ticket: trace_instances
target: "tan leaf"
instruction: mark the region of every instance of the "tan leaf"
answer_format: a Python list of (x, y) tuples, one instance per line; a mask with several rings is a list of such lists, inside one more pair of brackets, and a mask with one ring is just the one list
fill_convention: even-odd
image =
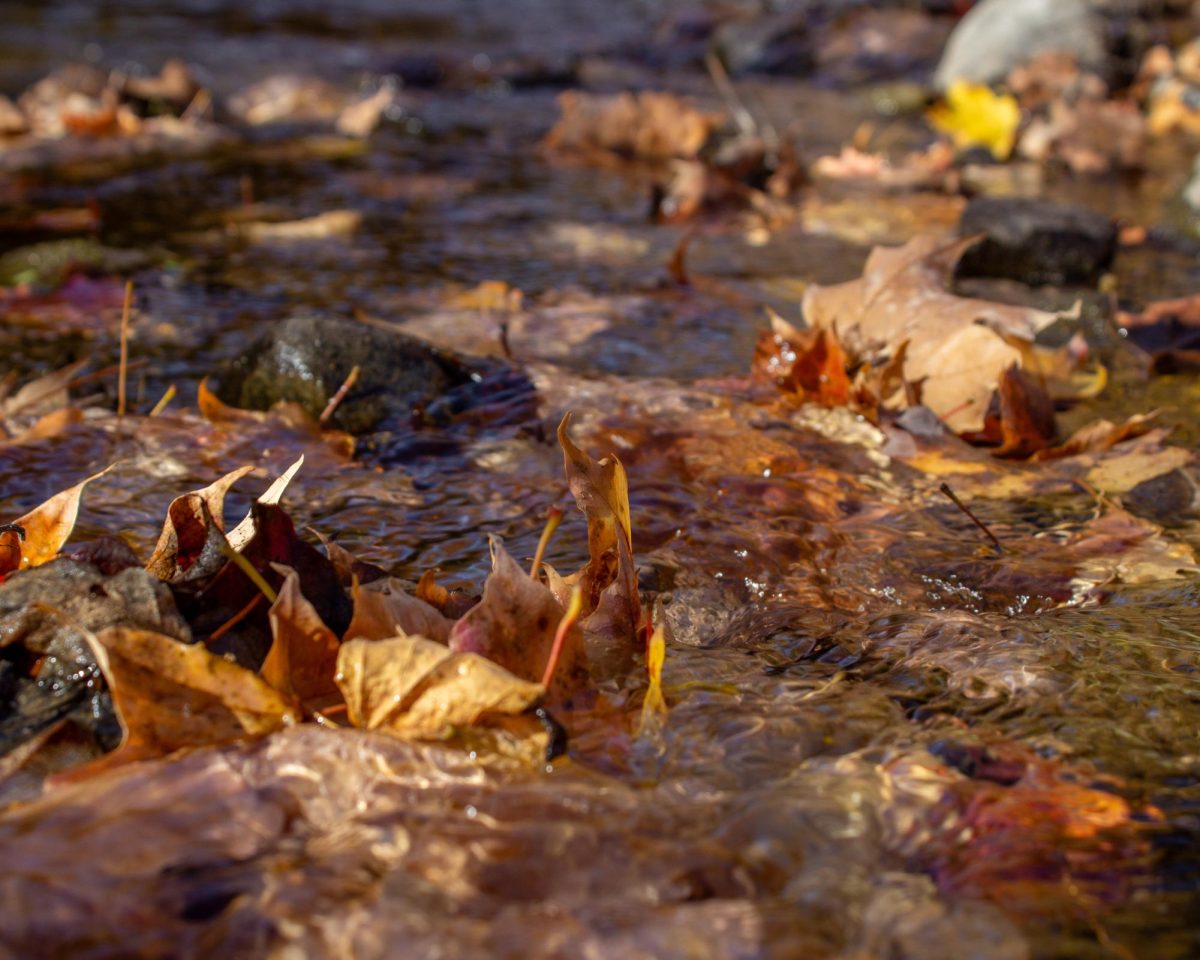
[(25, 385), (13, 396), (5, 399), (0, 407), (0, 412), (5, 417), (21, 413), (32, 413), (45, 414), (65, 406), (69, 403), (68, 386), (89, 362), (85, 359), (43, 376)]
[[(549, 660), (558, 626), (564, 614), (564, 609), (546, 586), (528, 576), (504, 549), (502, 541), (493, 535), (490, 539), (493, 568), (485, 584), (483, 598), (454, 625), (449, 640), (450, 650), (482, 655), (519, 677), (531, 681), (540, 680)], [(568, 632), (549, 691), (551, 702), (563, 702), (588, 685), (590, 676), (583, 636), (576, 627)]]
[[(259, 504), (277, 505), (290, 482), (304, 464), (305, 459), (303, 454), (256, 499)], [(253, 510), (249, 510), (246, 515), (228, 535), (229, 544), (235, 550), (240, 552), (253, 537), (255, 532)]]
[(351, 724), (365, 729), (382, 730), (403, 737), (417, 739), (445, 739), (456, 727), (474, 725), (489, 714), (517, 715), (536, 703), (546, 692), (540, 684), (523, 681), (486, 658), (470, 653), (458, 653), (423, 637), (413, 636), (374, 641), (357, 639), (345, 642), (339, 651), (337, 681), (345, 699)]
[(667, 93), (647, 91), (638, 94), (596, 95), (571, 91), (558, 97), (561, 117), (545, 140), (550, 149), (583, 154), (609, 153), (619, 157), (658, 160), (696, 157), (720, 122), (720, 116), (703, 113)]
[(294, 697), (305, 703), (324, 700), (337, 693), (336, 675), (339, 641), (301, 591), (299, 577), (295, 571), (281, 564), (272, 564), (275, 570), (285, 576), (268, 614), (273, 639), (272, 645), (259, 673), (270, 685), (289, 697)]
[(354, 610), (351, 622), (344, 635), (346, 639), (382, 640), (399, 634), (420, 635), (443, 644), (448, 641), (454, 623), (425, 601), (407, 593), (398, 579), (388, 578), (365, 585), (356, 585), (352, 591)]
[(917, 236), (900, 248), (874, 248), (860, 278), (833, 286), (810, 286), (803, 299), (804, 315), (812, 326), (835, 329), (848, 350), (866, 361), (882, 354), (890, 355), (908, 340), (904, 366), (904, 380), (922, 383), (922, 400), (957, 433), (981, 431), (989, 402), (1004, 370), (1023, 361), (1022, 354), (1005, 339), (1031, 343), (1038, 332), (1060, 317), (1055, 313), (956, 296), (947, 289), (954, 266), (974, 238), (949, 243), (935, 236)]
[(164, 755), (181, 748), (226, 742), (252, 736), (261, 736), (298, 720), (298, 707), (254, 673), (205, 649), (201, 644), (189, 645), (153, 631), (113, 627), (86, 638), (107, 682), (124, 732), (122, 743), (115, 752), (70, 773), (72, 779), (138, 759)]

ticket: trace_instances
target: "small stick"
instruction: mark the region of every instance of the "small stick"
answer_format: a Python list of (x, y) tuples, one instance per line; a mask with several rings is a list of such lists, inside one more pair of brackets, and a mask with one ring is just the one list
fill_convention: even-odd
[(563, 519), (564, 512), (561, 507), (554, 505), (549, 509), (547, 521), (544, 527), (536, 549), (534, 558), (531, 565), (530, 574), (531, 579), (537, 579), (548, 544), (552, 536)]
[(319, 424), (324, 426), (332, 416), (345, 397), (357, 381), (360, 374), (360, 367), (356, 364), (350, 371), (347, 377), (327, 404), (318, 419)]
[(247, 604), (210, 634), (209, 641), (217, 640), (249, 615), (263, 599), (263, 593), (256, 593)]
[(507, 321), (500, 321), (499, 326), (499, 342), (503, 353), (506, 358), (510, 360), (516, 360), (511, 347), (509, 336), (509, 325)]
[(277, 599), (277, 593), (267, 582), (259, 572), (246, 557), (234, 550), (232, 546), (222, 537), (220, 541), (220, 551), (230, 562), (234, 563), (261, 592), (273, 605)]
[[(716, 88), (733, 117), (743, 137), (758, 134), (758, 125), (754, 117), (737, 93), (723, 63), (714, 51), (710, 50), (705, 55), (705, 65)], [(770, 139), (778, 140), (774, 135)], [(769, 138), (764, 135), (764, 141)], [(769, 131), (773, 135), (775, 131)]]
[(128, 333), (133, 291), (133, 282), (131, 278), (126, 284), (123, 309), (120, 330), (120, 353), (118, 375), (118, 404), (117, 413), (118, 417), (124, 417), (126, 409), (127, 377), (128, 371)]
[(151, 410), (147, 416), (154, 417), (160, 414), (174, 398), (177, 392), (175, 384), (171, 384)]
[(575, 623), (582, 611), (583, 602), (581, 588), (577, 585), (573, 588), (566, 612), (557, 629), (552, 648), (542, 679), (542, 685), (548, 688), (554, 674), (566, 636)]
[(953, 502), (991, 541), (1000, 553), (1005, 552), (1002, 544), (991, 531), (960, 499), (952, 490), (947, 483), (943, 482), (938, 489)]

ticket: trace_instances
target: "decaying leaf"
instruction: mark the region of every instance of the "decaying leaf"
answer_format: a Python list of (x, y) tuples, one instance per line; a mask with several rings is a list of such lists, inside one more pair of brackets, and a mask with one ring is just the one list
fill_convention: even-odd
[(355, 726), (414, 739), (445, 739), (458, 727), (476, 725), (491, 715), (518, 715), (538, 702), (546, 692), (541, 684), (524, 681), (488, 659), (473, 653), (455, 651), (420, 636), (398, 636), (384, 640), (350, 640), (342, 645), (337, 661), (337, 682), (346, 701), (349, 721)]
[(1018, 340), (1031, 343), (1038, 332), (1059, 318), (1055, 313), (956, 296), (949, 291), (949, 278), (958, 259), (975, 238), (950, 242), (934, 236), (918, 236), (901, 248), (874, 248), (859, 279), (832, 286), (810, 286), (803, 295), (804, 316), (812, 327), (833, 329), (849, 353), (863, 360), (892, 355), (905, 342), (904, 380), (921, 384), (922, 399), (951, 429), (962, 434), (982, 431), (989, 403), (1004, 371), (1014, 364), (1024, 365), (1023, 353), (1007, 341)]
[(986, 147), (998, 161), (1007, 159), (1012, 151), (1020, 118), (1020, 109), (1015, 98), (1006, 94), (996, 94), (986, 86), (956, 79), (946, 92), (944, 101), (929, 110), (928, 119), (934, 128), (951, 136), (956, 146), (963, 150), (977, 145)]
[(639, 728), (639, 733), (644, 733), (663, 723), (667, 713), (667, 707), (662, 690), (662, 672), (665, 656), (665, 634), (661, 626), (654, 631), (647, 646), (646, 667), (649, 683), (643, 702)]
[[(518, 677), (530, 681), (540, 681), (550, 657), (557, 629), (565, 610), (546, 585), (532, 579), (508, 554), (499, 538), (492, 536), (490, 540), (492, 571), (485, 584), (482, 600), (468, 611), (454, 626), (448, 639), (451, 651), (479, 654), (493, 661)], [(548, 694), (551, 703), (566, 702), (588, 686), (589, 678), (588, 659), (582, 634), (573, 628), (566, 638)]]
[(448, 642), (454, 623), (426, 601), (408, 593), (399, 582), (390, 577), (365, 585), (355, 584), (352, 593), (354, 611), (350, 624), (345, 633), (345, 639), (381, 640), (401, 634), (422, 636), (443, 644)]
[(260, 671), (262, 678), (286, 696), (298, 699), (303, 703), (320, 702), (337, 693), (335, 678), (340, 643), (337, 637), (325, 624), (301, 591), (299, 578), (293, 570), (279, 566), (276, 571), (284, 574), (284, 580), (268, 613), (273, 642)]
[(164, 755), (181, 748), (227, 742), (249, 736), (260, 736), (299, 720), (298, 706), (251, 671), (211, 653), (201, 645), (190, 645), (151, 631), (115, 627), (88, 637), (88, 643), (106, 679), (124, 731), (123, 741), (115, 752), (69, 774), (71, 778), (86, 776), (105, 768), (149, 757)]
[[(111, 466), (56, 494), (0, 531), (0, 578), (16, 570), (40, 565), (54, 558), (70, 536), (75, 526), (83, 490), (89, 483), (105, 475)], [(22, 533), (10, 528), (19, 527)]]

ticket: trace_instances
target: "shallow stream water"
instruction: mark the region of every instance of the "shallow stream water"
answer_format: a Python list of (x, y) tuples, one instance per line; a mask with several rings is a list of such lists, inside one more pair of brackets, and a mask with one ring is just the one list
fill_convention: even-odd
[[(6, 4), (0, 40), (0, 91), (12, 93), (67, 60), (157, 66), (181, 55), (219, 95), (275, 71), (304, 69), (347, 84), (421, 58), (442, 58), (460, 80), (406, 92), (405, 108), (358, 150), (331, 157), (297, 142), (91, 177), (53, 170), (19, 179), (20, 203), (31, 210), (96, 203), (104, 245), (149, 251), (136, 279), (136, 408), (144, 410), (173, 382), (180, 399), (154, 423), (82, 425), (49, 442), (0, 448), (5, 514), (16, 515), (109, 462), (118, 464), (87, 498), (76, 538), (117, 531), (147, 555), (171, 498), (247, 461), (277, 474), (301, 451), (309, 457), (285, 501), (292, 516), (401, 578), (440, 568), (445, 585), (477, 591), (489, 567), (486, 534), (500, 534), (515, 557), (532, 555), (549, 506), (567, 498), (553, 426), (572, 409), (581, 446), (618, 453), (628, 469), (642, 587), (657, 594), (673, 630), (664, 673), (670, 711), (662, 732), (641, 738), (597, 715), (575, 733), (568, 759), (536, 773), (446, 750), (307, 726), (265, 740), (138, 765), (0, 816), (0, 942), (17, 955), (127, 956), (590, 957), (1188, 958), (1200, 954), (1200, 589), (1195, 576), (1082, 590), (1053, 558), (1023, 547), (1079, 533), (1097, 509), (1084, 490), (978, 504), (980, 515), (1015, 552), (1003, 565), (933, 481), (880, 452), (881, 434), (849, 413), (811, 408), (769, 414), (719, 383), (746, 374), (769, 302), (793, 317), (802, 285), (857, 277), (872, 242), (900, 242), (918, 230), (952, 228), (957, 214), (941, 201), (829, 201), (825, 216), (764, 234), (707, 228), (691, 240), (691, 287), (673, 285), (665, 266), (687, 228), (651, 224), (645, 177), (551, 161), (537, 145), (557, 116), (555, 84), (522, 88), (489, 79), (489, 68), (513, 56), (581, 58), (600, 91), (638, 85), (693, 94), (720, 108), (704, 73), (678, 67), (654, 42), (671, 3), (433, 3), (161, 0), (139, 3)], [(510, 345), (540, 393), (537, 418), (524, 424), (460, 423), (447, 441), (351, 462), (289, 438), (208, 429), (192, 414), (199, 380), (242, 352), (265, 325), (303, 309), (381, 318), (468, 353), (499, 353), (496, 319), (446, 305), (451, 295), (490, 279), (521, 289), (527, 303)], [(881, 122), (864, 90), (835, 89), (816, 81), (747, 81), (742, 93), (783, 128), (803, 131), (806, 156), (836, 151), (862, 120)], [(193, 238), (248, 197), (297, 218), (349, 207), (365, 216), (355, 236), (293, 245), (198, 245)], [(1169, 219), (1169, 197), (1186, 172), (1184, 151), (1164, 149), (1141, 181), (1049, 182), (1045, 192), (1150, 225)], [(114, 327), (107, 321), (71, 331), (0, 327), (0, 349), (23, 378), (87, 354), (98, 368), (116, 359)], [(1179, 376), (1118, 386), (1071, 417), (1126, 415), (1169, 404), (1180, 442), (1194, 448), (1200, 390)], [(1152, 249), (1117, 262), (1121, 293), (1142, 300), (1194, 293), (1200, 269), (1190, 255)], [(547, 560), (569, 570), (587, 557), (583, 521), (571, 510)], [(645, 685), (640, 673), (610, 682), (612, 711), (634, 711)], [(1196, 523), (1182, 517), (1162, 534), (1169, 543), (1200, 546)], [(249, 492), (230, 497), (230, 516), (244, 511)]]

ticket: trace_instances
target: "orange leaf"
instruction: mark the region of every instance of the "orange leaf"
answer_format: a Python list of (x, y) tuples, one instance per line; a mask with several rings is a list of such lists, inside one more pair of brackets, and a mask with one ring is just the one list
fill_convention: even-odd
[(344, 635), (346, 639), (382, 640), (399, 635), (420, 635), (440, 643), (448, 642), (453, 623), (438, 610), (425, 601), (406, 592), (398, 581), (391, 577), (364, 585), (355, 585), (352, 591), (354, 610), (352, 620)]
[(303, 702), (320, 701), (338, 692), (335, 680), (337, 658), (340, 645), (338, 638), (325, 624), (315, 609), (301, 592), (299, 578), (295, 571), (281, 564), (272, 564), (276, 571), (284, 575), (284, 580), (268, 613), (273, 639), (272, 645), (260, 670), (260, 675), (274, 688), (287, 696), (297, 698)]
[(12, 529), (0, 532), (0, 577), (16, 570), (40, 565), (54, 558), (70, 536), (76, 522), (82, 493), (87, 484), (110, 471), (112, 466), (53, 496), (14, 522), (14, 526), (20, 527), (24, 532), (23, 541)]
[(198, 645), (189, 645), (153, 631), (113, 627), (86, 638), (108, 684), (124, 733), (122, 742), (115, 752), (67, 773), (64, 779), (78, 779), (131, 761), (168, 754), (180, 748), (228, 742), (250, 736), (261, 736), (298, 720), (298, 706), (252, 672)]

